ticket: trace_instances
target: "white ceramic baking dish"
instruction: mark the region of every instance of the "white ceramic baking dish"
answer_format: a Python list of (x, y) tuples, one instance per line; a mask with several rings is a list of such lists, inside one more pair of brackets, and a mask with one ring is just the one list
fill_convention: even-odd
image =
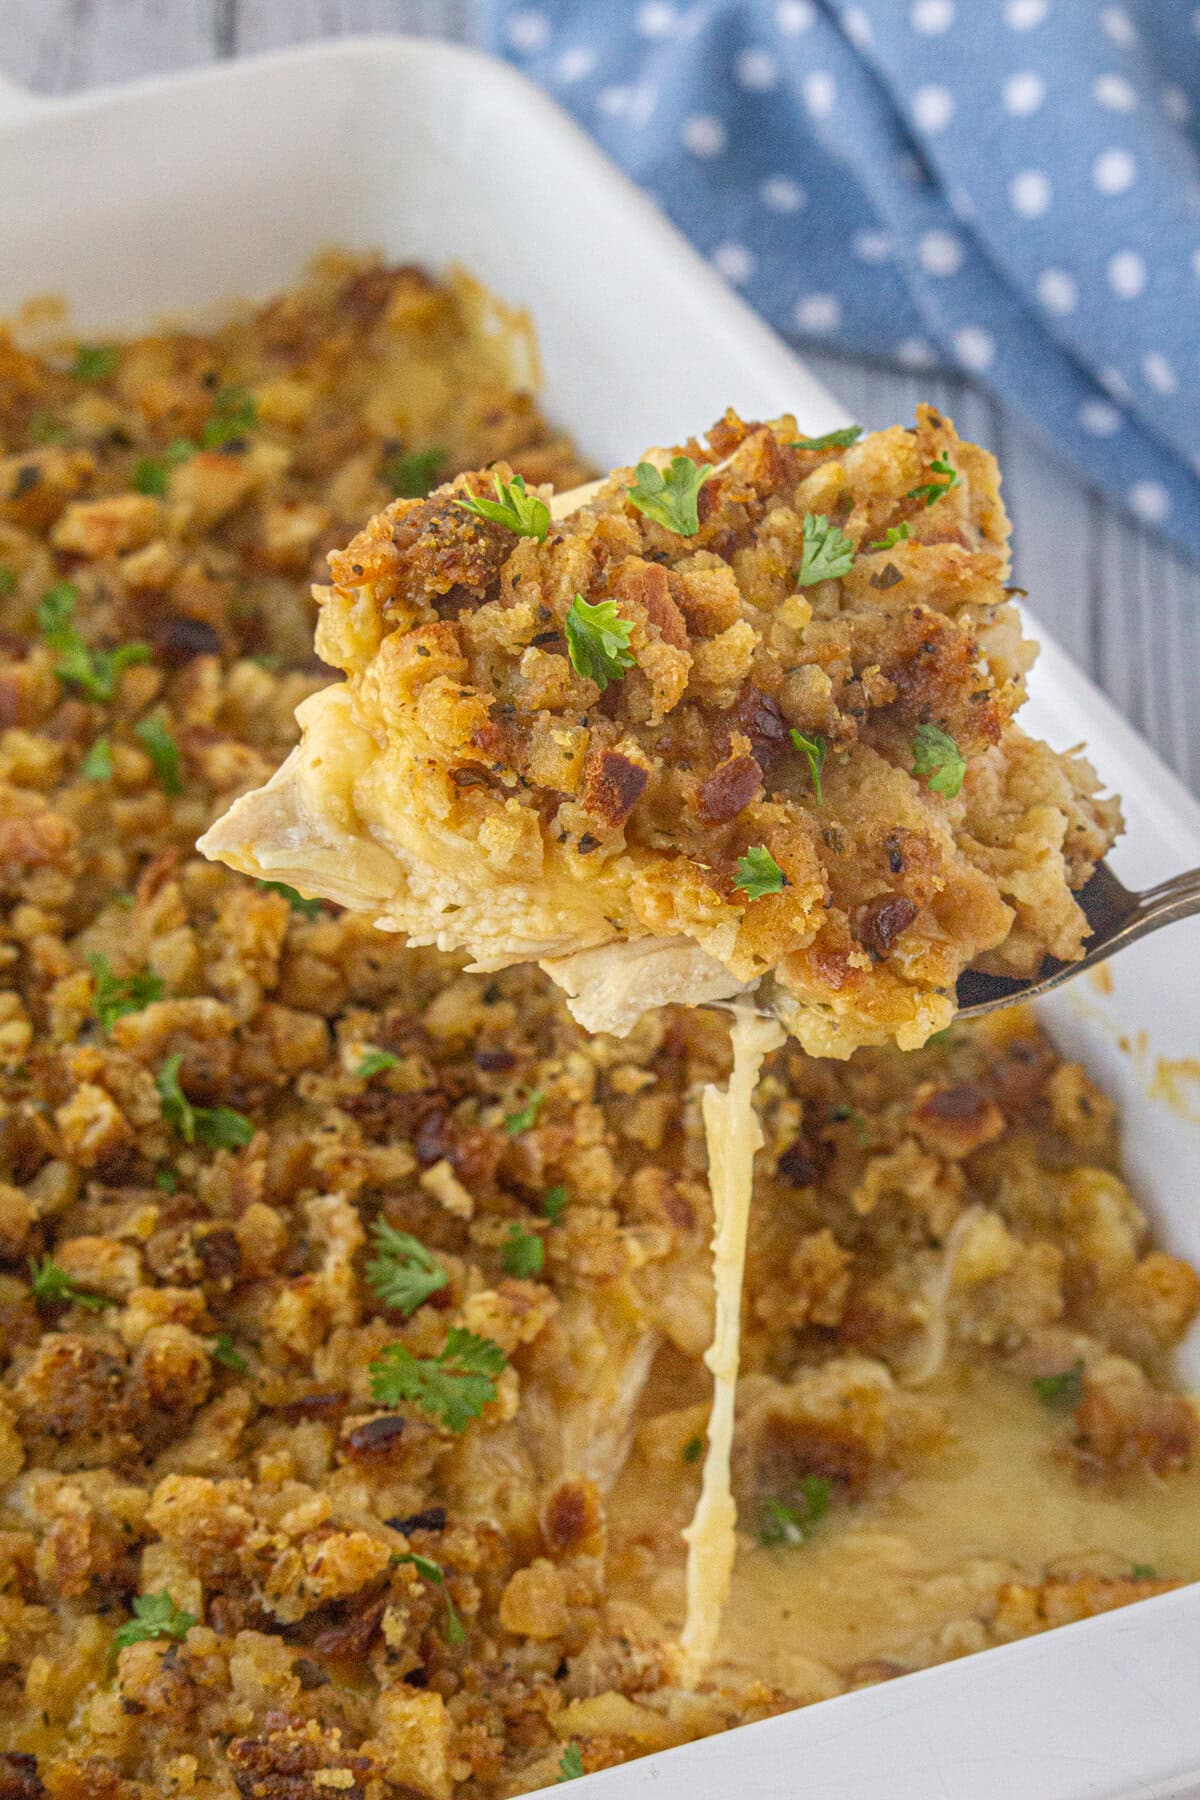
[[(686, 433), (733, 404), (752, 417), (792, 409), (816, 432), (845, 421), (845, 413), (550, 101), (508, 68), (460, 48), (396, 39), (349, 40), (60, 101), (0, 88), (0, 316), (40, 291), (65, 295), (81, 333), (125, 327), (236, 295), (260, 295), (288, 282), (320, 246), (371, 247), (438, 267), (459, 259), (508, 301), (528, 305), (537, 320), (549, 406), (602, 465)], [(1094, 1800), (1113, 1795), (1200, 1797), (1200, 1586), (589, 1778), (579, 1791), (675, 1800), (935, 1800)], [(1181, 1060), (1200, 1050), (1200, 920), (1130, 950), (1112, 968), (1111, 993), (1080, 983), (1046, 1009), (1053, 1031), (1122, 1102), (1130, 1173), (1170, 1245), (1200, 1263), (1200, 1069)], [(1112, 861), (1130, 883), (1151, 882), (1200, 861), (1200, 807), (1056, 647), (1047, 644), (1034, 680), (1029, 724), (1059, 745), (1087, 740), (1106, 780), (1123, 794), (1130, 828)], [(1190, 1374), (1200, 1382), (1200, 1356), (1192, 1346)]]

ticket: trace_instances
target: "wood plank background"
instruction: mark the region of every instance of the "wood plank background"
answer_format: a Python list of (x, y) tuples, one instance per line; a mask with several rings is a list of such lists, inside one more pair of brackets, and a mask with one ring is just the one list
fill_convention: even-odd
[[(1200, 692), (1191, 676), (1200, 665), (1200, 568), (1182, 559), (1059, 467), (1053, 454), (979, 388), (957, 377), (929, 377), (828, 354), (808, 355), (809, 363), (864, 424), (874, 426), (908, 418), (917, 399), (926, 397), (949, 412), (961, 431), (996, 450), (1005, 473), (1005, 492), (1015, 525), (1016, 579), (1026, 588), (1041, 619), (1191, 786), (1200, 792)], [(348, 32), (398, 31), (471, 40), (475, 26), (472, 0), (0, 0), (0, 72), (42, 93), (60, 93)]]

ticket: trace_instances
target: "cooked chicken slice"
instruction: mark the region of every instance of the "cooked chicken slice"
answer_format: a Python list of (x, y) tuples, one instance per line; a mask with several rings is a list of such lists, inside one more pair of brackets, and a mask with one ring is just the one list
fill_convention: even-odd
[(302, 742), (267, 788), (242, 797), (200, 842), (207, 855), (357, 909), (417, 942), (470, 950), (480, 968), (538, 959), (591, 1028), (623, 1031), (651, 1005), (731, 996), (756, 988), (810, 1053), (843, 1056), (862, 1043), (918, 1046), (952, 1017), (954, 984), (965, 966), (1028, 975), (1046, 954), (1077, 959), (1087, 927), (1074, 896), (1120, 827), (1087, 762), (1026, 738), (1012, 722), (1034, 654), (1005, 588), (1008, 530), (994, 460), (927, 407), (914, 430), (893, 428), (850, 443), (798, 439), (794, 419), (749, 426), (733, 415), (676, 451), (668, 473), (619, 471), (560, 522), (501, 468), (385, 509), (331, 563), (334, 585), (319, 592), (318, 652), (348, 678), (301, 707)]

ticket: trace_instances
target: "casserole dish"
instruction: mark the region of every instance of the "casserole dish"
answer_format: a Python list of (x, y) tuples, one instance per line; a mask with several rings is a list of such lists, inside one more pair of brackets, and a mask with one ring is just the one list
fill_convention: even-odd
[[(844, 412), (554, 107), (513, 72), (461, 49), (386, 39), (350, 41), (78, 99), (42, 103), (9, 93), (0, 100), (0, 164), (7, 176), (0, 312), (11, 313), (38, 291), (64, 295), (80, 333), (135, 329), (156, 317), (284, 286), (313, 251), (332, 241), (438, 267), (458, 260), (510, 303), (529, 307), (537, 322), (547, 406), (601, 466), (620, 461), (637, 444), (670, 441), (731, 403), (749, 417), (794, 410), (814, 434), (844, 421)], [(594, 1777), (616, 1794), (727, 1795), (929, 1796), (960, 1792), (982, 1800), (1019, 1791), (1054, 1800), (1100, 1795), (1200, 1793), (1200, 1726), (1193, 1703), (1200, 1666), (1200, 1588), (853, 1695)], [(1114, 967), (1111, 991), (1071, 989), (1046, 1009), (1059, 1044), (1085, 1062), (1122, 1109), (1127, 1170), (1171, 1250), (1200, 1261), (1200, 1222), (1191, 1199), (1200, 1111), (1200, 1065), (1189, 1061), (1200, 982), (1200, 925), (1136, 946)], [(1032, 684), (1030, 729), (1064, 746), (1085, 739), (1105, 780), (1123, 795), (1130, 828), (1113, 862), (1129, 885), (1147, 885), (1200, 858), (1200, 809), (1053, 645), (1046, 645)], [(533, 234), (508, 206), (513, 167), (535, 171), (544, 202), (543, 227)]]

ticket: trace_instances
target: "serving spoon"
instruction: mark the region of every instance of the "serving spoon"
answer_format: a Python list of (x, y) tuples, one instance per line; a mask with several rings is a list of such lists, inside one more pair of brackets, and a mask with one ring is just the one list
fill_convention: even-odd
[(1102, 861), (1077, 897), (1091, 929), (1082, 959), (1065, 963), (1048, 957), (1036, 977), (1024, 980), (966, 970), (957, 981), (958, 1019), (979, 1018), (1004, 1006), (1041, 997), (1100, 964), (1126, 946), (1155, 931), (1200, 912), (1200, 869), (1184, 872), (1143, 892), (1131, 892)]

